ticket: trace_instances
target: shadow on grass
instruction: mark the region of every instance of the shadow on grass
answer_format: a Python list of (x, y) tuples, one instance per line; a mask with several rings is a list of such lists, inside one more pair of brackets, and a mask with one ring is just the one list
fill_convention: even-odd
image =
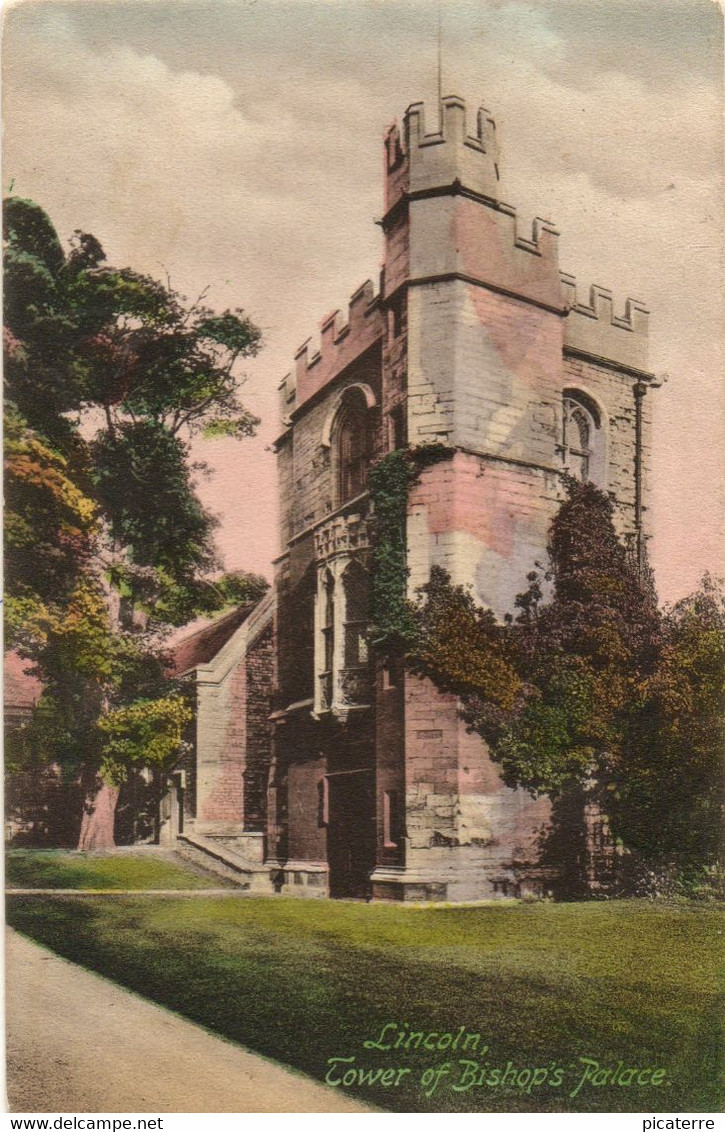
[[(597, 913), (594, 922), (612, 936), (598, 940), (602, 955), (567, 977), (555, 948), (542, 955), (517, 949), (516, 923), (528, 940), (536, 923), (524, 908), (521, 917), (511, 916), (508, 947), (441, 947), (437, 916), (390, 908), (384, 916), (369, 912), (372, 946), (360, 942), (360, 908), (329, 905), (303, 909), (276, 902), (280, 931), (266, 902), (212, 901), (202, 911), (182, 899), (170, 906), (150, 901), (34, 898), (10, 897), (7, 918), (12, 925), (71, 960), (78, 962), (244, 1046), (324, 1080), (331, 1058), (356, 1058), (340, 1065), (340, 1073), (351, 1068), (404, 1068), (396, 1086), (350, 1087), (347, 1091), (374, 1105), (397, 1111), (713, 1111), (719, 1107), (717, 1033), (711, 1026), (717, 1010), (714, 996), (698, 995), (676, 983), (658, 991), (656, 974), (646, 965), (612, 974), (610, 948), (623, 933), (624, 917)], [(362, 1042), (375, 1040), (390, 1022), (393, 1047), (399, 1030), (456, 1034), (461, 1027), (481, 1038), (465, 1052), (418, 1048), (365, 1049)], [(661, 1087), (586, 1084), (571, 1096), (584, 1070), (579, 1058), (589, 1058), (602, 1066), (665, 1068), (667, 1077)], [(451, 1064), (429, 1097), (420, 1082), (427, 1070)], [(562, 934), (569, 924), (586, 928), (587, 905), (578, 916), (559, 916)], [(490, 909), (476, 909), (480, 916), (463, 920), (468, 925), (494, 923)], [(561, 940), (560, 949), (583, 947), (575, 932)], [(375, 924), (390, 934), (384, 945), (376, 940)], [(399, 942), (394, 942), (397, 917), (402, 917)], [(320, 930), (325, 921), (334, 924), (334, 933)], [(591, 944), (591, 927), (581, 933)]]

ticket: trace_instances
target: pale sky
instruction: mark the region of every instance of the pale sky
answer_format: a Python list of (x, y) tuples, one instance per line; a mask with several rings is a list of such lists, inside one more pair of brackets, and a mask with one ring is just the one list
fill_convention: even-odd
[[(241, 305), (264, 330), (266, 349), (247, 366), (246, 401), (264, 420), (254, 441), (214, 440), (196, 446), (214, 473), (199, 485), (204, 501), (223, 518), (217, 541), (227, 566), (266, 573), (277, 550), (275, 460), (268, 447), (280, 430), (275, 392), (297, 346), (368, 277), (377, 282), (381, 254), (382, 132), (414, 100), (436, 100), (436, 5), (423, 0), (27, 0), (5, 10), (4, 188), (35, 200), (48, 211), (63, 239), (79, 227), (99, 237), (111, 263), (159, 275), (168, 270), (175, 285), (191, 298), (209, 285), (209, 300), (220, 308)], [(525, 232), (535, 214), (551, 218), (561, 230), (560, 267), (576, 274), (584, 299), (592, 282), (612, 288), (619, 311), (629, 295), (651, 307), (651, 367), (669, 378), (656, 397), (651, 552), (661, 598), (672, 601), (693, 589), (704, 570), (722, 571), (723, 424), (724, 420), (722, 273), (722, 14), (710, 0), (536, 0), (536, 4), (488, 0), (443, 0), (443, 92), (463, 95), (472, 112), (483, 103), (495, 117), (502, 150), (502, 199), (517, 207)]]

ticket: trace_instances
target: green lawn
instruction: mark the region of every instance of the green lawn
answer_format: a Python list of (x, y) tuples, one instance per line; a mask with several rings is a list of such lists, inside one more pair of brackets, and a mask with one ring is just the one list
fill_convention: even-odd
[[(14, 896), (8, 899), (8, 920), (15, 927), (67, 957), (84, 964), (246, 1046), (324, 1080), (331, 1058), (356, 1058), (333, 1070), (332, 1080), (354, 1068), (407, 1070), (349, 1090), (377, 1107), (402, 1111), (701, 1111), (719, 1109), (723, 1094), (716, 1079), (721, 1060), (716, 970), (721, 951), (722, 916), (712, 907), (656, 906), (642, 902), (429, 908), (270, 898), (157, 899), (88, 897), (81, 900)], [(423, 1032), (481, 1034), (455, 1050), (365, 1048), (389, 1022)], [(632, 1067), (664, 1070), (662, 1084), (638, 1083)], [(622, 1085), (601, 1083), (619, 1061)], [(590, 1079), (577, 1091), (586, 1064), (578, 1059), (587, 1057)], [(450, 1065), (435, 1088), (436, 1066)]]
[(156, 889), (170, 889), (179, 890), (227, 887), (227, 883), (222, 879), (206, 876), (199, 871), (163, 857), (146, 854), (116, 854), (102, 855), (56, 850), (10, 850), (6, 856), (6, 886), (13, 888), (123, 889), (141, 890)]

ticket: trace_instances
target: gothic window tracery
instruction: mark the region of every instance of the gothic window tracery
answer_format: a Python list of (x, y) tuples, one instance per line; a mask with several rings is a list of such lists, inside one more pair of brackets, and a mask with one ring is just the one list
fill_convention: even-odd
[(369, 548), (366, 522), (358, 513), (339, 514), (317, 529), (315, 536), (317, 583), (315, 611), (315, 663), (316, 679), (315, 712), (330, 712), (344, 720), (349, 710), (370, 706), (372, 690), (368, 641), (370, 576), (367, 567)]
[(605, 440), (601, 416), (594, 402), (576, 391), (565, 391), (563, 402), (563, 435), (561, 448), (563, 465), (569, 474), (583, 481), (590, 481), (603, 487), (605, 468)]

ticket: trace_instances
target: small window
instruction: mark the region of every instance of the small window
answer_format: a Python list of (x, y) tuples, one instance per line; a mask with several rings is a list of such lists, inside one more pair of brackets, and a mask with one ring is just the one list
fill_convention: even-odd
[(329, 823), (329, 780), (325, 775), (318, 783), (318, 828), (326, 827)]
[(404, 409), (402, 405), (398, 405), (388, 414), (389, 430), (389, 442), (391, 450), (396, 450), (404, 447), (406, 442), (405, 433), (405, 422)]
[(334, 652), (334, 578), (328, 573), (325, 579), (324, 589), (325, 593), (322, 630), (324, 641), (324, 671), (331, 671), (333, 666)]
[(398, 848), (402, 838), (402, 812), (400, 804), (400, 791), (385, 791), (383, 797), (383, 839), (385, 848)]
[(333, 675), (335, 644), (335, 610), (334, 606), (335, 598), (335, 584), (334, 579), (328, 570), (323, 583), (323, 600), (321, 624), (322, 648), (322, 670), (319, 674), (319, 705), (321, 710), (327, 710), (332, 707), (333, 687)]
[(399, 687), (401, 675), (399, 662), (395, 659), (386, 661), (382, 669), (382, 685), (384, 692)]

